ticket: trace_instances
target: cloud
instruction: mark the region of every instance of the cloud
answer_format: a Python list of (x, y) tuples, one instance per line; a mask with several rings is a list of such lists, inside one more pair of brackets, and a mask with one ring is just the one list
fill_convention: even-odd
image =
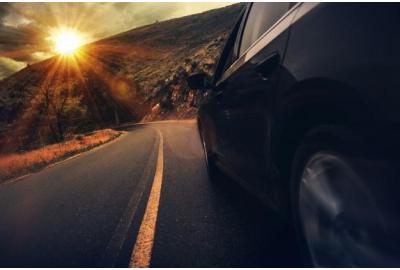
[(8, 14), (8, 11), (7, 10), (9, 9), (10, 5), (9, 3), (2, 3), (2, 5), (0, 5), (0, 21), (2, 21), (4, 17)]
[(9, 57), (15, 60), (22, 61), (30, 62), (32, 60), (30, 55), (36, 52), (49, 50), (49, 45), (45, 43), (46, 34), (41, 31), (36, 25), (32, 24), (20, 25), (16, 27), (9, 26), (2, 24), (4, 25), (0, 25), (0, 56), (4, 56)]
[(29, 21), (28, 19), (23, 16), (13, 8), (12, 4), (7, 4), (0, 7), (0, 56), (9, 58), (18, 61), (30, 62), (33, 61), (32, 54), (42, 51), (46, 51), (49, 49), (49, 45), (45, 43), (45, 38), (47, 34), (43, 30), (37, 23)]
[(0, 80), (6, 77), (7, 77), (15, 72), (20, 70), (26, 66), (26, 64), (25, 63), (16, 61), (9, 58), (1, 57), (0, 58)]

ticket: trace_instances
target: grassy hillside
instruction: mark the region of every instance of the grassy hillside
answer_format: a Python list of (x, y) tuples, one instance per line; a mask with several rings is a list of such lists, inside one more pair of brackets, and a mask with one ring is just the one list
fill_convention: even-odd
[(212, 72), (223, 45), (241, 9), (241, 5), (237, 4), (232, 6), (167, 21), (159, 22), (122, 33), (86, 46), (74, 58), (58, 56), (30, 66), (7, 78), (0, 82), (0, 153), (38, 147), (45, 144), (64, 140), (76, 134), (121, 123), (127, 121), (144, 121), (173, 118), (190, 118), (195, 116), (197, 103), (201, 102), (202, 95), (187, 88), (185, 80), (188, 74), (199, 71)]

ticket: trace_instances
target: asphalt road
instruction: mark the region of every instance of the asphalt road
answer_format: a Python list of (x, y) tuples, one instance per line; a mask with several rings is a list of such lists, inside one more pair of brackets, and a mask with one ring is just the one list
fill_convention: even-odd
[[(234, 183), (226, 179), (212, 183), (208, 178), (196, 123), (191, 121), (155, 123), (127, 128), (126, 134), (112, 142), (74, 158), (60, 163), (17, 181), (9, 182), (0, 186), (0, 267), (11, 266), (28, 267), (65, 267), (128, 266), (139, 234), (150, 237), (151, 241), (144, 241), (150, 248), (149, 264), (153, 267), (261, 267), (298, 266), (299, 262), (294, 239), (287, 227), (276, 215), (260, 204)], [(142, 233), (143, 224), (154, 220), (154, 230), (147, 228), (148, 233)], [(158, 181), (160, 188), (158, 196), (154, 189), (160, 162), (162, 166)], [(154, 206), (149, 207), (151, 200)]]

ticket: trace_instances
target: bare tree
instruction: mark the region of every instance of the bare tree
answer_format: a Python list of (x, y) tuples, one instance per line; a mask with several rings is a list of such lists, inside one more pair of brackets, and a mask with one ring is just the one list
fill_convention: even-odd
[(65, 134), (69, 113), (74, 110), (80, 110), (80, 102), (82, 98), (81, 96), (71, 96), (71, 89), (76, 86), (75, 84), (70, 82), (57, 81), (50, 84), (45, 84), (38, 86), (35, 92), (31, 107), (33, 112), (42, 114), (41, 116), (45, 118), (47, 127), (49, 127), (53, 140), (59, 142), (65, 140)]

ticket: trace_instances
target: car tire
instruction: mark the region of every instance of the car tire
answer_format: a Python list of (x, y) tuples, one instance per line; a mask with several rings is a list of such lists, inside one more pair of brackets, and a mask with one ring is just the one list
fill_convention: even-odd
[(203, 130), (199, 119), (198, 121), (198, 128), (202, 145), (202, 146), (204, 153), (205, 164), (206, 164), (208, 175), (210, 180), (214, 181), (218, 179), (220, 177), (220, 173), (218, 168), (216, 164), (216, 160), (215, 155), (210, 148), (207, 141), (206, 140), (206, 136), (204, 130)]
[(374, 168), (375, 160), (373, 152), (368, 150), (368, 143), (356, 134), (337, 127), (319, 127), (308, 133), (298, 147), (292, 164), (291, 175), (291, 189), (292, 213), (300, 250), (303, 256), (305, 266), (321, 267), (386, 266), (400, 265), (396, 254), (398, 245), (393, 242), (399, 236), (397, 229), (391, 230), (387, 226), (391, 221), (398, 224), (398, 220), (390, 220), (382, 215), (383, 211), (374, 193), (373, 186), (377, 181), (376, 176), (383, 171), (378, 168)]

